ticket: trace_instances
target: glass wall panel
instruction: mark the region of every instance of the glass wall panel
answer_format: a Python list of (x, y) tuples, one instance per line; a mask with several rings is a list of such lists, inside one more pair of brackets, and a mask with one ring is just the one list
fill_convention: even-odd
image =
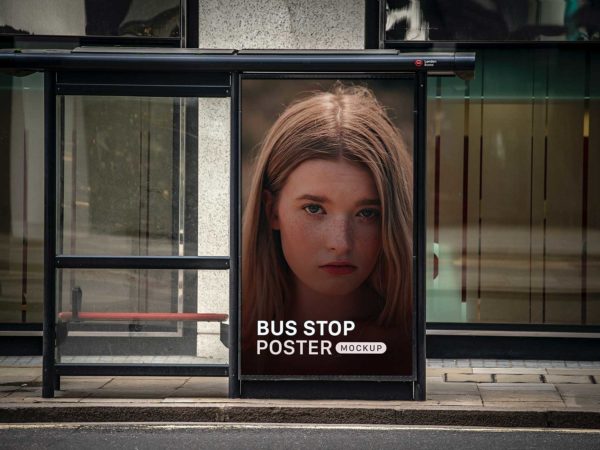
[[(58, 271), (57, 328), (58, 341), (57, 362), (70, 363), (182, 364), (197, 364), (228, 363), (228, 350), (220, 340), (220, 323), (228, 321), (228, 308), (219, 309), (208, 296), (202, 296), (196, 302), (196, 292), (188, 289), (183, 280), (187, 277), (193, 277), (197, 271), (155, 270), (64, 270)], [(209, 293), (215, 279), (228, 278), (228, 272), (203, 272), (199, 288)], [(226, 288), (222, 295), (229, 295)]]
[(596, 194), (600, 189), (592, 174), (600, 168), (599, 148), (600, 112), (598, 105), (599, 54), (593, 51), (573, 50), (479, 50), (475, 80), (431, 79), (429, 90), (428, 189), (428, 213), (430, 257), (428, 261), (428, 320), (435, 322), (583, 324), (600, 324), (598, 273), (599, 244), (598, 201)]
[(0, 0), (0, 35), (51, 35), (74, 36), (134, 36), (157, 37), (179, 37), (181, 33), (181, 0), (118, 0), (114, 1), (98, 0), (56, 0), (48, 1), (28, 0)]
[[(61, 96), (59, 100), (59, 145), (62, 150), (60, 163), (62, 208), (59, 212), (62, 232), (59, 236), (59, 253), (81, 255), (150, 255), (159, 256), (182, 255), (227, 256), (229, 252), (229, 172), (230, 148), (229, 117), (230, 99), (216, 98), (114, 97), (100, 96)], [(199, 119), (196, 132), (186, 116), (197, 110)], [(185, 173), (198, 175), (186, 180)]]
[(446, 41), (565, 41), (600, 40), (600, 5), (595, 1), (545, 0), (530, 1), (520, 0), (513, 1), (499, 0), (480, 1), (476, 0), (386, 0), (385, 29), (385, 39), (389, 41), (427, 40)]
[(0, 323), (42, 322), (44, 220), (43, 213), (44, 135), (44, 116), (43, 75), (38, 73), (22, 77), (14, 77), (0, 74)]

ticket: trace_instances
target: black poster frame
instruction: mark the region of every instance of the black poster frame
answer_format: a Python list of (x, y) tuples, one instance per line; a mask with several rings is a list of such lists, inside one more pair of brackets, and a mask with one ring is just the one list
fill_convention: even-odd
[[(12, 73), (23, 71), (45, 71), (45, 229), (44, 340), (43, 397), (53, 397), (60, 375), (138, 375), (229, 376), (229, 397), (297, 398), (425, 399), (425, 299), (424, 280), (425, 248), (425, 187), (426, 83), (428, 74), (451, 75), (473, 73), (475, 58), (474, 53), (445, 53), (401, 54), (394, 50), (352, 51), (177, 51), (163, 50), (157, 51), (96, 49), (89, 52), (80, 50), (60, 52), (32, 51), (24, 53), (17, 51), (0, 51), (0, 70)], [(300, 74), (305, 78), (320, 77), (333, 74), (337, 77), (357, 78), (387, 74), (398, 76), (407, 75), (415, 79), (414, 126), (414, 263), (414, 280), (417, 347), (415, 368), (417, 375), (410, 380), (359, 379), (299, 380), (241, 380), (239, 374), (238, 359), (240, 279), (240, 127), (241, 102), (240, 81), (242, 77), (273, 73)], [(230, 97), (230, 253), (228, 257), (111, 257), (58, 255), (56, 244), (57, 216), (56, 103), (57, 95), (68, 94), (105, 95), (110, 92), (119, 95), (193, 97)], [(56, 364), (56, 271), (60, 268), (121, 268), (230, 270), (230, 312), (228, 336), (230, 361), (228, 365), (177, 366), (96, 364), (71, 366)]]
[[(411, 349), (412, 359), (410, 375), (392, 376), (286, 376), (264, 375), (239, 375), (242, 397), (339, 398), (364, 398), (365, 391), (370, 392), (373, 398), (390, 399), (425, 399), (424, 366), (418, 363), (425, 360), (424, 315), (425, 304), (420, 305), (417, 299), (424, 298), (422, 290), (418, 288), (418, 283), (425, 270), (424, 239), (419, 238), (425, 234), (426, 223), (425, 216), (419, 216), (425, 209), (425, 198), (422, 194), (425, 188), (424, 168), (425, 136), (418, 135), (425, 132), (426, 104), (426, 77), (420, 77), (418, 73), (403, 72), (399, 73), (337, 73), (262, 72), (258, 73), (241, 73), (239, 77), (241, 95), (237, 103), (239, 110), (238, 118), (241, 122), (242, 110), (243, 80), (304, 80), (317, 79), (358, 81), (379, 79), (400, 80), (412, 80), (414, 85), (413, 112), (413, 193), (414, 197), (413, 216), (413, 284), (412, 338)], [(331, 392), (331, 382), (343, 384), (342, 392)], [(236, 150), (238, 162), (242, 160), (241, 142), (238, 141)], [(242, 348), (241, 341), (241, 323), (238, 323), (238, 348)], [(385, 383), (387, 387), (381, 393), (373, 383)], [(415, 389), (403, 389), (401, 384), (415, 383)], [(238, 301), (238, 317), (242, 317), (240, 307), (243, 300), (240, 293)], [(237, 355), (237, 367), (241, 367), (241, 350)], [(238, 230), (238, 239), (241, 243), (241, 230)], [(237, 220), (241, 224), (241, 214)], [(242, 198), (241, 191), (237, 195)]]

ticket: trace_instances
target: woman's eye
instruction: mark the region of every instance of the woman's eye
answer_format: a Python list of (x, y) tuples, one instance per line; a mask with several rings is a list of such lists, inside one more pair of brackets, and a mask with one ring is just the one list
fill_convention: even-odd
[(323, 209), (320, 205), (314, 204), (310, 204), (303, 207), (303, 208), (307, 213), (312, 214), (320, 214), (324, 213)]
[(357, 215), (360, 217), (367, 219), (370, 219), (378, 217), (380, 213), (379, 210), (371, 208), (367, 208), (360, 210)]

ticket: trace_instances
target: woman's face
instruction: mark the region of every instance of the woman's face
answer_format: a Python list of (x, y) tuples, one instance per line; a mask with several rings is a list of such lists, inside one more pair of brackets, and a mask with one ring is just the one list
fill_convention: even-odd
[(381, 203), (371, 174), (367, 169), (343, 160), (317, 160), (305, 161), (292, 171), (279, 194), (273, 199), (269, 193), (265, 193), (267, 209), (272, 229), (279, 230), (284, 256), (297, 281), (317, 293), (334, 296), (351, 294), (366, 281), (374, 269), (381, 247)]

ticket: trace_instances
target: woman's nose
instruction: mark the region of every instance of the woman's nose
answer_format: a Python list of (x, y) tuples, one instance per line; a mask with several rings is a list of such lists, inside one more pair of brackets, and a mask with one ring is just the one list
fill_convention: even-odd
[(332, 218), (327, 231), (327, 245), (329, 250), (333, 250), (337, 254), (344, 254), (350, 251), (352, 247), (353, 232), (350, 218), (345, 217)]

